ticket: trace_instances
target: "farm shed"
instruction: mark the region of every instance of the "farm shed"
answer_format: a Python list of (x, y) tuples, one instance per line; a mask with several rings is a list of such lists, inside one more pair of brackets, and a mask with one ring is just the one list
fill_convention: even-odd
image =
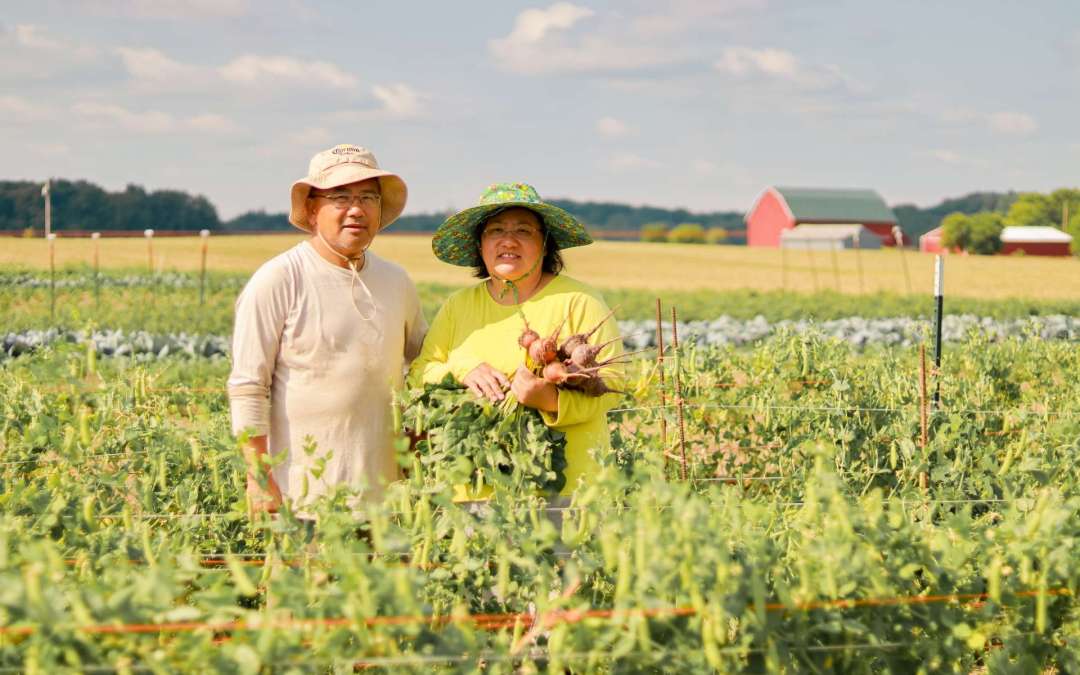
[(748, 246), (779, 247), (781, 240), (781, 232), (806, 224), (828, 224), (861, 225), (881, 239), (883, 245), (894, 245), (893, 228), (898, 225), (895, 215), (876, 191), (865, 189), (823, 189), (776, 187), (765, 188), (745, 216), (747, 227), (747, 242)]
[(1001, 254), (1009, 254), (1020, 252), (1029, 255), (1054, 256), (1070, 256), (1070, 244), (1072, 240), (1072, 236), (1065, 232), (1056, 228), (1047, 226), (1008, 226), (1003, 229), (1001, 236), (1002, 245)]
[(780, 232), (780, 248), (825, 250), (859, 248), (880, 248), (882, 244), (881, 238), (861, 225), (828, 224), (830, 225), (800, 225), (792, 229), (786, 229)]

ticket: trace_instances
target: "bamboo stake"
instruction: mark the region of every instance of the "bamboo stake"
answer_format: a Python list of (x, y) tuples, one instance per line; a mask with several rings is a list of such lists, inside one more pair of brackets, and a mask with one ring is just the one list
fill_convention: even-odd
[(55, 321), (55, 308), (56, 304), (55, 291), (55, 244), (56, 234), (50, 232), (47, 236), (50, 277), (50, 316), (51, 320)]
[(853, 246), (855, 253), (858, 281), (859, 294), (864, 293), (864, 282), (863, 269), (861, 259), (861, 245), (860, 238), (857, 234), (853, 239)]
[(904, 253), (903, 238), (903, 233), (899, 226), (894, 226), (892, 230), (894, 238), (895, 245), (900, 255), (902, 269), (904, 274), (906, 291), (909, 296), (912, 292), (910, 275), (906, 258)]
[[(924, 458), (928, 442), (927, 385), (927, 374), (925, 344), (920, 344), (919, 353), (919, 399), (920, 421), (920, 446), (923, 451)], [(928, 475), (926, 471), (922, 471), (919, 476), (919, 484), (921, 489), (925, 491), (928, 487)]]
[(787, 248), (781, 243), (780, 247), (781, 253), (781, 288), (786, 291), (788, 286), (787, 252)]
[(206, 267), (208, 247), (208, 239), (211, 232), (206, 229), (200, 230), (201, 244), (201, 260), (200, 283), (200, 290), (199, 294), (201, 307), (204, 303), (205, 293)]
[(661, 408), (660, 423), (661, 448), (664, 459), (665, 476), (668, 468), (666, 408), (667, 404), (666, 387), (666, 379), (664, 369), (664, 339), (662, 325), (662, 306), (661, 299), (656, 297), (656, 333), (657, 355), (657, 368), (659, 375), (659, 388)]
[(93, 244), (93, 256), (92, 258), (94, 274), (94, 283), (95, 305), (96, 310), (100, 307), (100, 285), (99, 270), (100, 268), (99, 253), (100, 232), (92, 232), (91, 237)]
[(830, 248), (831, 259), (834, 275), (835, 288), (838, 293), (840, 290), (840, 276), (838, 262), (838, 256), (836, 247), (831, 245)]
[(684, 401), (682, 396), (681, 377), (681, 362), (677, 324), (677, 313), (676, 308), (672, 306), (672, 345), (675, 357), (675, 370), (674, 375), (677, 419), (678, 424), (680, 455), (680, 478), (685, 481), (687, 477), (687, 461), (685, 443)]

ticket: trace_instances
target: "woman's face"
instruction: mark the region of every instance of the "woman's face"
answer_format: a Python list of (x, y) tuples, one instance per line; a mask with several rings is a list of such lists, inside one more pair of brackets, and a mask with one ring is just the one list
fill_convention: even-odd
[(487, 221), (480, 234), (480, 247), (482, 260), (489, 275), (501, 279), (515, 280), (533, 271), (539, 275), (541, 266), (540, 261), (544, 254), (544, 244), (540, 220), (536, 213), (529, 209), (514, 207), (501, 212)]

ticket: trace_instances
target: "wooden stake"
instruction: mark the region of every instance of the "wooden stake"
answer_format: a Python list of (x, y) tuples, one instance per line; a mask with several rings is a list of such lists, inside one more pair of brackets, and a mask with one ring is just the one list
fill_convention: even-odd
[(838, 293), (840, 290), (840, 278), (838, 262), (838, 255), (835, 246), (830, 246), (831, 259), (834, 275), (835, 288)]
[(818, 278), (817, 276), (813, 253), (813, 249), (807, 241), (806, 246), (807, 255), (809, 261), (813, 284), (813, 288), (816, 293), (819, 289)]
[(92, 258), (94, 274), (95, 308), (100, 307), (100, 290), (99, 267), (99, 250), (100, 232), (94, 232), (90, 234), (93, 242), (93, 258)]
[(672, 345), (675, 357), (674, 379), (675, 383), (676, 408), (679, 436), (680, 458), (680, 477), (683, 481), (687, 480), (687, 460), (685, 444), (685, 433), (684, 406), (681, 383), (681, 361), (678, 337), (676, 308), (672, 306)]
[[(920, 446), (923, 451), (924, 458), (928, 442), (927, 386), (927, 374), (925, 344), (920, 344), (919, 353), (920, 364), (919, 373), (919, 384), (920, 432)], [(926, 471), (920, 472), (919, 479), (920, 488), (925, 491), (928, 487), (928, 475)]]
[(208, 242), (210, 231), (206, 229), (200, 230), (200, 236), (202, 241), (201, 246), (201, 260), (200, 283), (200, 306), (204, 304), (206, 271), (206, 266), (208, 246)]
[(904, 254), (903, 237), (903, 233), (899, 226), (894, 226), (892, 230), (894, 238), (895, 245), (900, 255), (902, 269), (904, 274), (906, 291), (909, 296), (912, 292), (911, 280), (906, 258)]
[(55, 242), (56, 235), (50, 232), (47, 236), (50, 277), (50, 316), (51, 320), (55, 321)]
[(787, 248), (781, 243), (780, 247), (781, 253), (781, 288), (786, 291), (788, 286), (787, 254)]
[(857, 234), (853, 239), (853, 246), (855, 253), (858, 281), (859, 294), (864, 293), (864, 284), (863, 269), (861, 261), (861, 245), (860, 238)]
[(661, 408), (660, 425), (661, 450), (664, 458), (665, 476), (667, 473), (668, 466), (667, 443), (667, 431), (666, 416), (667, 410), (666, 381), (664, 366), (664, 339), (662, 327), (662, 306), (661, 299), (656, 297), (656, 334), (657, 356), (657, 368), (659, 375), (659, 388)]

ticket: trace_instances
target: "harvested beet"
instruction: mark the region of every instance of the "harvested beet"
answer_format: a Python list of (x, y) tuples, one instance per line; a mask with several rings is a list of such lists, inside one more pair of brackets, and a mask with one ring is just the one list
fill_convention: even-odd
[(587, 344), (589, 340), (592, 336), (608, 319), (612, 317), (617, 309), (617, 307), (612, 309), (601, 319), (597, 323), (593, 328), (586, 332), (572, 335), (559, 347), (558, 354), (559, 358), (563, 360), (568, 359), (576, 348), (581, 345)]
[(522, 313), (522, 317), (525, 327), (518, 340), (518, 344), (523, 348), (527, 350), (537, 340), (541, 338), (538, 333), (530, 327), (527, 321)]

